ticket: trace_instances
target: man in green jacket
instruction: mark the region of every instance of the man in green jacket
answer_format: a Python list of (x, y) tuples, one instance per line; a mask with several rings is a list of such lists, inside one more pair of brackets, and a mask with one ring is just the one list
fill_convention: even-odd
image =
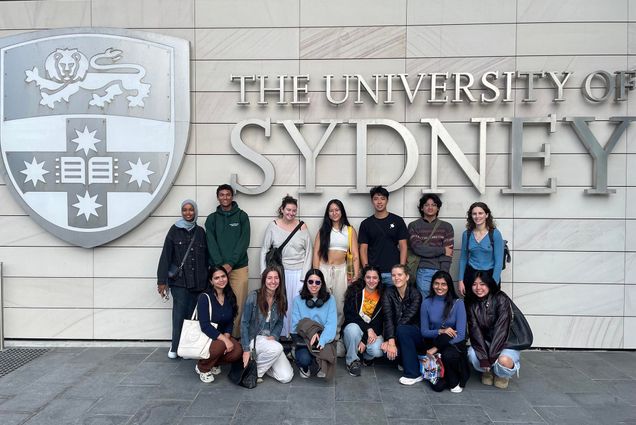
[(205, 224), (210, 266), (221, 266), (225, 268), (229, 275), (231, 287), (236, 296), (239, 309), (239, 313), (235, 320), (233, 333), (237, 339), (240, 335), (240, 321), (248, 287), (248, 258), (247, 251), (250, 240), (250, 224), (248, 215), (238, 207), (237, 203), (233, 201), (234, 191), (230, 185), (224, 184), (217, 188), (216, 193), (219, 204), (216, 210), (207, 217)]

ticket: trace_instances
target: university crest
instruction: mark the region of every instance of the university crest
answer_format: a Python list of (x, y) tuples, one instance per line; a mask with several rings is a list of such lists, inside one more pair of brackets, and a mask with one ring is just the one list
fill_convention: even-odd
[(188, 41), (162, 35), (117, 29), (76, 28), (31, 33), (0, 39), (0, 144), (3, 178), (7, 188), (32, 218), (49, 232), (72, 244), (87, 247), (102, 245), (124, 234), (142, 222), (165, 197), (176, 177), (185, 153), (190, 119), (189, 96), (189, 46)]

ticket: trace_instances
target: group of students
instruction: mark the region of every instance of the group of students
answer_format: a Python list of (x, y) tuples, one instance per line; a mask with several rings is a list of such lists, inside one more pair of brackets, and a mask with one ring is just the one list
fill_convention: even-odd
[[(276, 218), (267, 226), (260, 256), (261, 280), (259, 288), (247, 295), (247, 251), (250, 229), (248, 216), (233, 200), (234, 192), (230, 185), (221, 185), (217, 190), (218, 208), (206, 219), (205, 230), (197, 225), (197, 206), (193, 200), (182, 202), (182, 216), (168, 232), (158, 267), (158, 291), (165, 299), (171, 291), (173, 299), (173, 333), (169, 357), (176, 359), (182, 321), (196, 308), (203, 332), (212, 339), (209, 359), (199, 360), (195, 369), (203, 382), (212, 382), (220, 364), (249, 360), (250, 352), (255, 353), (259, 380), (266, 374), (281, 382), (290, 382), (294, 371), (280, 341), (287, 340), (301, 377), (331, 377), (338, 355), (345, 357), (348, 371), (353, 376), (360, 376), (362, 368), (380, 356), (396, 361), (403, 375), (398, 382), (408, 386), (423, 381), (418, 354), (440, 354), (445, 367), (445, 377), (435, 382), (434, 389), (461, 392), (469, 376), (468, 362), (482, 374), (482, 383), (504, 388), (519, 368), (519, 352), (505, 348), (512, 314), (510, 300), (499, 288), (503, 259), (503, 239), (486, 204), (477, 201), (468, 209), (466, 230), (462, 236), (458, 290), (465, 298), (459, 299), (449, 272), (454, 246), (453, 226), (437, 218), (443, 202), (434, 194), (422, 195), (418, 205), (421, 218), (406, 226), (402, 218), (387, 211), (389, 192), (379, 185), (369, 191), (375, 213), (363, 221), (358, 235), (349, 222), (342, 202), (334, 198), (327, 204), (323, 221), (313, 244), (307, 226), (296, 218), (299, 202), (290, 196), (284, 197)], [(280, 249), (282, 267), (268, 263), (270, 249)], [(409, 256), (416, 260), (411, 272), (406, 265)], [(470, 348), (466, 344), (468, 332), (470, 336)]]

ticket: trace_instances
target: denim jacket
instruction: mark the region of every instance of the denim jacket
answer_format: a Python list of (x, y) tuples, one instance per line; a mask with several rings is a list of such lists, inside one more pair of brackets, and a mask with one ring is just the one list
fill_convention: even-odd
[(266, 317), (263, 316), (257, 304), (257, 290), (250, 292), (244, 304), (243, 314), (241, 320), (241, 344), (244, 351), (250, 351), (250, 341), (258, 335), (267, 335), (272, 336), (277, 340), (279, 339), (282, 329), (284, 317), (279, 315), (277, 304), (275, 299), (271, 308), (270, 321), (266, 323)]

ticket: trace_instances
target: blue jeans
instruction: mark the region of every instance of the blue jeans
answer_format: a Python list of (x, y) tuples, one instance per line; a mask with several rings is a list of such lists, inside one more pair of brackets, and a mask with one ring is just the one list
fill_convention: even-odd
[[(503, 349), (500, 354), (500, 356), (506, 356), (511, 358), (514, 363), (514, 367), (510, 369), (501, 365), (498, 360), (491, 366), (491, 372), (498, 377), (509, 378), (518, 373), (520, 366), (520, 351), (508, 349)], [(485, 370), (480, 364), (473, 347), (469, 347), (468, 352), (468, 358), (474, 369), (480, 372), (484, 372)]]
[(429, 295), (430, 291), (432, 276), (439, 270), (428, 268), (417, 268), (416, 281), (417, 287), (423, 298), (425, 298)]
[[(358, 324), (354, 323), (349, 323), (344, 329), (344, 343), (346, 350), (346, 364), (349, 365), (354, 361), (359, 359), (358, 352), (358, 346), (362, 340), (363, 332)], [(383, 342), (383, 337), (379, 335), (373, 344), (367, 344), (366, 349), (363, 355), (365, 359), (370, 360), (377, 357), (382, 357), (384, 354), (380, 347)]]
[(311, 354), (306, 346), (297, 346), (295, 350), (295, 361), (298, 368), (306, 371), (315, 360), (313, 355)]
[(393, 286), (393, 283), (390, 271), (389, 273), (381, 273), (381, 280), (384, 285), (388, 287), (389, 286)]
[(420, 366), (418, 356), (418, 350), (421, 351), (424, 347), (423, 339), (419, 328), (414, 325), (398, 325), (396, 332), (396, 336), (398, 349), (398, 354), (401, 359), (401, 363), (404, 369), (404, 376), (408, 378), (415, 378), (420, 376)]
[(170, 351), (177, 352), (179, 342), (184, 319), (191, 317), (197, 303), (199, 293), (190, 291), (184, 287), (171, 286), (170, 289), (172, 296), (173, 303), (172, 314), (172, 341)]

